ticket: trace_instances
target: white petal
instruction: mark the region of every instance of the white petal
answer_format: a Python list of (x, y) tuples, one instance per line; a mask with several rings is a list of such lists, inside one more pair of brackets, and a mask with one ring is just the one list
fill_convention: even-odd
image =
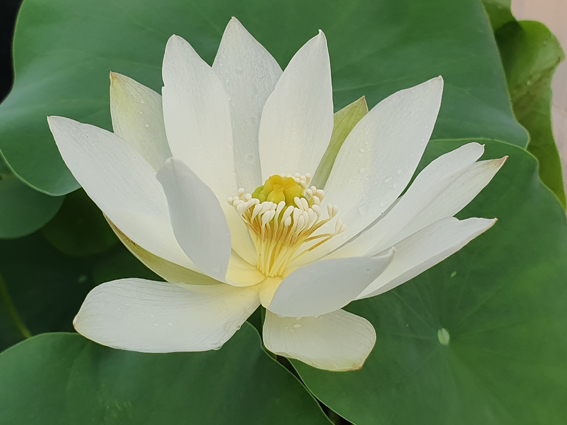
[(360, 236), (331, 254), (329, 258), (335, 258), (356, 256), (371, 255), (381, 251), (380, 247), (384, 248), (391, 239), (400, 232), (447, 188), (469, 169), (484, 152), (484, 147), (477, 143), (469, 143), (432, 161), (417, 177), (408, 190), (385, 216), (370, 228), (365, 230)]
[[(197, 271), (191, 270), (168, 261), (153, 254), (147, 251), (132, 241), (123, 233), (109, 220), (107, 220), (114, 231), (120, 240), (137, 259), (141, 261), (144, 265), (169, 282), (178, 283), (189, 283), (193, 285), (212, 284), (219, 284), (219, 281)], [(230, 258), (226, 279), (226, 283), (235, 286), (251, 286), (259, 283), (266, 278), (256, 267), (249, 264), (240, 257), (233, 251)]]
[(94, 288), (88, 295), (74, 321), (75, 328), (82, 335), (100, 344), (115, 348), (133, 351), (157, 353), (188, 351), (205, 351), (221, 347), (239, 329), (241, 325), (259, 304), (257, 288), (236, 288), (226, 284), (212, 285), (192, 285), (150, 281), (141, 279), (123, 279), (102, 284)]
[(230, 258), (226, 279), (226, 283), (236, 286), (249, 286), (257, 284), (264, 280), (265, 276), (254, 266), (250, 264), (233, 252)]
[(508, 159), (505, 157), (500, 159), (481, 161), (474, 164), (422, 211), (392, 240), (390, 244), (395, 243), (435, 222), (444, 218), (453, 216), (459, 212), (475, 198), (482, 189), (484, 189)]
[(217, 196), (225, 213), (233, 238), (233, 249), (248, 262), (255, 264), (256, 259), (254, 246), (246, 227), (236, 212), (226, 201), (229, 196), (233, 196), (237, 193), (236, 176), (234, 166), (233, 148), (230, 111), (228, 99), (221, 82), (211, 68), (202, 60), (188, 43), (180, 37), (172, 36), (168, 42), (164, 59), (163, 76), (165, 86), (163, 90), (163, 105), (166, 130), (171, 150), (174, 156), (182, 160)]
[[(340, 237), (335, 237), (302, 259), (304, 263), (314, 261), (329, 253), (359, 233), (378, 218), (398, 197), (406, 187), (415, 171), (432, 132), (440, 106), (443, 85), (443, 81), (440, 77), (428, 81), (412, 88), (395, 93), (378, 104), (365, 116), (359, 122), (347, 137), (336, 159), (325, 187), (325, 203), (339, 205), (339, 216), (348, 227)], [(326, 232), (330, 229), (328, 224), (321, 232)]]
[(167, 202), (161, 186), (155, 177), (156, 171), (132, 146), (114, 134), (96, 127), (79, 123), (70, 119), (59, 117), (49, 117), (48, 122), (60, 152), (67, 166), (90, 197), (111, 221), (134, 242), (155, 255), (188, 268), (195, 268), (194, 264), (187, 257), (176, 242), (170, 223)]
[(374, 346), (376, 339), (376, 334), (372, 324), (363, 318), (342, 310), (337, 311), (317, 317), (293, 318), (281, 318), (267, 310), (263, 330), (263, 338), (266, 348), (275, 354), (296, 359), (316, 368), (332, 371), (344, 371), (360, 369)]
[(275, 174), (314, 173), (329, 143), (333, 127), (333, 109), (330, 64), (325, 35), (321, 32), (317, 36), (308, 41), (294, 56), (280, 78), (273, 93), (269, 96), (263, 111), (259, 132), (261, 163), (263, 180)]
[(323, 315), (342, 308), (354, 299), (387, 268), (394, 256), (393, 250), (384, 255), (373, 257), (361, 257), (324, 260), (308, 265), (294, 271), (284, 279), (275, 292), (270, 304), (265, 307), (279, 316), (292, 317), (306, 317)]
[(211, 189), (185, 164), (181, 160), (174, 158), (169, 158), (156, 177), (162, 185), (168, 201), (170, 214), (174, 232), (179, 244), (186, 254), (202, 272), (215, 279), (221, 281), (225, 280), (232, 249), (231, 244), (231, 234), (223, 211), (217, 198)]
[(453, 217), (449, 217), (435, 223), (408, 237), (395, 245), (396, 255), (387, 270), (367, 287), (358, 298), (367, 298), (381, 294), (409, 280), (442, 261), (459, 250), (472, 240), (490, 228), (496, 223), (496, 219), (471, 218), (461, 221)]
[(211, 188), (221, 200), (234, 195), (236, 188), (230, 115), (228, 99), (221, 82), (211, 68), (204, 62), (187, 42), (178, 36), (172, 36), (167, 43), (163, 66), (163, 80), (165, 85), (162, 90), (164, 118), (170, 149), (174, 156), (184, 161), (206, 185)]
[(232, 129), (236, 175), (238, 187), (242, 187), (251, 192), (262, 184), (258, 135), (262, 110), (267, 99), (274, 89), (278, 80), (282, 73), (280, 66), (265, 48), (255, 40), (236, 18), (232, 18), (226, 28), (213, 65), (213, 69), (222, 82), (229, 97), (230, 111), (232, 122)]
[(172, 156), (166, 137), (163, 116), (161, 96), (152, 90), (121, 74), (111, 73), (110, 78), (111, 82), (110, 93), (111, 114), (114, 133), (129, 143), (157, 170), (164, 164), (165, 160)]
[(189, 283), (193, 285), (218, 285), (220, 282), (211, 278), (208, 276), (197, 271), (186, 268), (166, 260), (151, 253), (135, 243), (130, 239), (107, 218), (108, 223), (119, 239), (134, 256), (148, 268), (168, 282), (179, 283)]

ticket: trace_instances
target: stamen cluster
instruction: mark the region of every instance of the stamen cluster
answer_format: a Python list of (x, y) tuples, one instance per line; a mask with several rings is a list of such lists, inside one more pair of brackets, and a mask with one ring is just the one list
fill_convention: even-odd
[[(322, 218), (321, 203), (325, 196), (324, 191), (313, 186), (309, 187), (311, 175), (292, 175), (271, 176), (263, 187), (258, 188), (254, 193), (258, 193), (261, 189), (275, 187), (274, 180), (293, 179), (301, 196), (295, 196), (292, 204), (285, 200), (279, 202), (263, 201), (240, 188), (236, 197), (228, 198), (228, 203), (234, 207), (249, 229), (257, 252), (257, 268), (268, 277), (281, 276), (289, 264), (304, 254), (318, 247), (336, 235), (347, 229), (340, 219), (336, 220), (334, 233), (329, 233), (314, 235), (314, 233), (337, 216), (339, 206), (329, 204), (326, 208), (328, 218)], [(309, 244), (307, 248), (299, 252), (304, 244)]]

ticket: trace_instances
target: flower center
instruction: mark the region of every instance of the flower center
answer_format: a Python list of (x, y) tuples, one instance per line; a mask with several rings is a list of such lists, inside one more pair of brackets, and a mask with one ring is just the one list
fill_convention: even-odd
[[(324, 191), (313, 186), (309, 187), (311, 175), (293, 175), (274, 175), (267, 179), (264, 185), (259, 187), (251, 194), (239, 189), (237, 196), (228, 198), (228, 203), (234, 207), (250, 231), (257, 253), (257, 268), (267, 277), (281, 276), (288, 265), (304, 254), (315, 249), (346, 229), (341, 220), (337, 219), (334, 233), (313, 234), (337, 215), (339, 208), (335, 205), (327, 205), (327, 218), (322, 218), (321, 202), (325, 195)], [(299, 250), (306, 244), (305, 250)]]

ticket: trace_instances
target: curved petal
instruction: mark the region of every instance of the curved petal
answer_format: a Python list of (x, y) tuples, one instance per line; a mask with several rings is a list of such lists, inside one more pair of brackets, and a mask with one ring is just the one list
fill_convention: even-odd
[(278, 82), (275, 89), (268, 99), (263, 110), (259, 132), (261, 164), (263, 181), (275, 174), (314, 173), (329, 143), (333, 127), (333, 109), (330, 64), (325, 35), (321, 32), (303, 46), (291, 60)]
[(114, 133), (132, 145), (156, 171), (166, 162), (164, 161), (172, 156), (165, 133), (161, 96), (152, 90), (123, 75), (116, 73), (111, 73), (110, 100), (112, 121)]
[(175, 158), (169, 158), (156, 177), (162, 185), (167, 198), (173, 230), (179, 244), (186, 254), (202, 272), (214, 279), (221, 281), (225, 280), (232, 250), (231, 243), (231, 234), (224, 213), (218, 200), (213, 192), (191, 169), (180, 160)]
[[(202, 273), (178, 265), (156, 256), (136, 244), (123, 233), (107, 218), (107, 220), (112, 229), (121, 241), (133, 255), (147, 267), (164, 279), (169, 282), (176, 283), (186, 283), (194, 285), (217, 284), (222, 283)], [(266, 278), (257, 268), (251, 265), (232, 252), (229, 263), (226, 279), (226, 283), (235, 286), (251, 286), (259, 283)]]
[(276, 290), (270, 304), (266, 308), (277, 315), (287, 317), (304, 317), (317, 316), (329, 313), (343, 307), (353, 300), (388, 267), (394, 255), (393, 250), (384, 255), (373, 257), (361, 257), (324, 260), (308, 265), (294, 271), (284, 279)]
[(111, 228), (115, 233), (119, 239), (134, 256), (148, 268), (168, 282), (179, 283), (186, 283), (194, 285), (202, 285), (218, 284), (222, 283), (206, 275), (191, 269), (186, 268), (154, 255), (135, 243), (121, 231), (106, 217), (105, 217)]
[(162, 189), (155, 176), (155, 170), (132, 146), (114, 134), (102, 129), (60, 117), (49, 117), (48, 122), (60, 152), (67, 166), (90, 197), (111, 221), (134, 242), (153, 254), (172, 262), (188, 268), (194, 268), (193, 264), (183, 252), (176, 241), (171, 227), (166, 199)]
[(266, 49), (247, 31), (237, 19), (233, 17), (225, 29), (219, 48), (212, 67), (223, 84), (229, 99), (234, 149), (234, 155), (237, 185), (251, 192), (262, 183), (258, 135), (262, 110), (267, 99), (274, 89), (282, 71), (279, 65)]
[(395, 245), (396, 255), (387, 270), (367, 287), (360, 295), (358, 299), (371, 297), (384, 293), (409, 280), (442, 261), (459, 250), (472, 240), (490, 228), (496, 223), (496, 219), (472, 218), (460, 221), (456, 218), (450, 217), (439, 221), (417, 232)]
[(174, 156), (184, 161), (207, 186), (222, 200), (234, 195), (237, 188), (234, 168), (233, 147), (231, 131), (231, 121), (228, 98), (220, 81), (209, 65), (204, 62), (187, 42), (178, 36), (172, 36), (167, 43), (162, 70), (164, 85), (162, 91), (165, 126), (170, 148)]
[(380, 251), (375, 247), (380, 247), (399, 233), (446, 189), (470, 168), (482, 155), (485, 147), (477, 143), (469, 143), (432, 161), (417, 177), (408, 190), (388, 213), (378, 222), (362, 232), (360, 236), (331, 254), (328, 258), (334, 258), (369, 255)]
[[(338, 154), (325, 187), (326, 198), (323, 203), (339, 205), (339, 216), (348, 228), (340, 237), (335, 237), (316, 250), (304, 256), (302, 260), (303, 264), (314, 261), (331, 252), (359, 233), (377, 219), (398, 197), (406, 187), (415, 171), (433, 130), (440, 106), (443, 87), (443, 80), (439, 77), (409, 89), (399, 91), (382, 101), (363, 117), (348, 136)], [(330, 223), (320, 230), (323, 234), (331, 230), (334, 223)]]
[(229, 262), (226, 278), (226, 283), (236, 286), (251, 286), (259, 283), (265, 279), (265, 275), (260, 272), (257, 268), (246, 261), (233, 252)]
[(428, 226), (433, 223), (447, 217), (452, 217), (460, 211), (474, 199), (488, 184), (504, 164), (508, 157), (504, 157), (500, 159), (481, 161), (474, 164), (454, 182), (447, 188), (432, 202), (415, 217), (402, 231), (389, 241), (389, 246)]
[(263, 338), (266, 348), (275, 354), (299, 360), (313, 367), (331, 371), (346, 371), (360, 369), (375, 345), (376, 334), (372, 324), (363, 318), (342, 310), (337, 311), (317, 317), (293, 318), (281, 318), (267, 310), (263, 328)]
[(220, 348), (239, 329), (241, 325), (259, 304), (257, 288), (236, 288), (226, 284), (212, 285), (196, 285), (176, 284), (138, 279), (122, 279), (98, 285), (88, 295), (74, 321), (75, 330), (84, 336), (100, 344), (115, 348), (133, 351), (156, 353), (191, 351), (204, 351)]

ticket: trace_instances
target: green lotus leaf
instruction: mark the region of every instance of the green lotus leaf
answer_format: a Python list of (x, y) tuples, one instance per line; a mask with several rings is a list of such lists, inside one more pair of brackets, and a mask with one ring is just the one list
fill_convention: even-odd
[(82, 258), (70, 257), (53, 247), (39, 232), (29, 236), (13, 240), (0, 240), (0, 351), (23, 339), (29, 333), (33, 334), (57, 331), (72, 331), (72, 319), (78, 311), (86, 295), (95, 285), (111, 280), (128, 277), (136, 277), (160, 280), (157, 276), (145, 267), (122, 246), (118, 246), (99, 255)]
[(53, 218), (61, 206), (64, 200), (62, 196), (56, 197), (50, 196), (39, 192), (33, 189), (18, 179), (11, 171), (0, 156), (0, 239), (10, 239), (26, 236), (38, 230)]
[(554, 73), (559, 64), (564, 60), (565, 56), (559, 42), (546, 26), (540, 23), (531, 21), (513, 21), (501, 27), (496, 33), (496, 36), (506, 74), (515, 115), (520, 123), (527, 129), (530, 134), (528, 149), (538, 160), (540, 164), (539, 174), (542, 180), (556, 195), (565, 210), (567, 206), (560, 156), (554, 139), (551, 114), (552, 100), (551, 86)]
[(283, 67), (303, 43), (322, 29), (327, 35), (332, 63), (335, 106), (338, 110), (364, 95), (370, 107), (396, 91), (442, 74), (446, 82), (443, 104), (434, 134), (435, 139), (482, 137), (502, 139), (521, 146), (527, 145), (527, 134), (513, 117), (502, 68), (490, 26), (481, 4), (476, 0), (440, 0), (429, 2), (380, 0), (376, 1), (356, 0), (346, 2), (338, 0), (243, 1), (215, 0), (204, 2), (165, 0), (158, 5), (152, 0), (62, 0), (26, 0), (19, 15), (14, 43), (15, 83), (12, 92), (0, 107), (0, 148), (19, 177), (38, 189), (56, 195), (72, 192), (79, 186), (62, 162), (46, 123), (46, 115), (61, 115), (110, 129), (108, 74), (111, 70), (127, 75), (159, 92), (162, 86), (160, 69), (166, 41), (173, 34), (183, 36), (210, 64), (217, 49), (224, 27), (233, 15), (273, 54)]
[(35, 337), (9, 349), (0, 355), (0, 409), (3, 425), (78, 424), (84, 425), (115, 424), (119, 425), (210, 424), (284, 425), (293, 424), (323, 425), (330, 424), (317, 403), (294, 376), (263, 352), (258, 334), (250, 324), (244, 324), (242, 328), (221, 350), (202, 353), (145, 354), (111, 349), (91, 342), (76, 334), (47, 334)]
[[(539, 180), (536, 160), (526, 151), (501, 142), (483, 141), (486, 145), (486, 158), (497, 158), (509, 154), (507, 163), (490, 184), (458, 217), (496, 217), (500, 220), (492, 229), (443, 262), (414, 279), (383, 295), (351, 304), (347, 309), (370, 320), (377, 330), (377, 344), (362, 370), (350, 373), (331, 373), (314, 369), (297, 361), (292, 361), (304, 382), (322, 402), (357, 425), (393, 423), (403, 425), (555, 425), (567, 418), (567, 405), (563, 402), (567, 396), (567, 317), (565, 313), (567, 264), (567, 218), (553, 195)], [(461, 145), (463, 141), (439, 141), (430, 144), (421, 165)]]

